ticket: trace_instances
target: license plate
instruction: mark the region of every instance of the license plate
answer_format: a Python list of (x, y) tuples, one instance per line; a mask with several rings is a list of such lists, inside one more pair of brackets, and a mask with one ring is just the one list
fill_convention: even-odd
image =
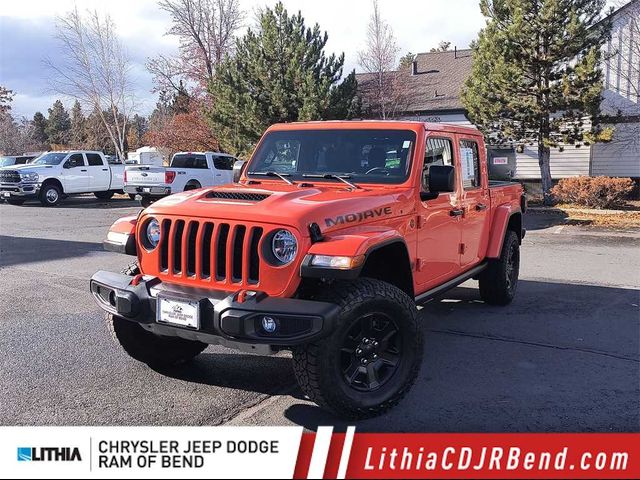
[(150, 188), (143, 188), (143, 192), (148, 193), (150, 193), (151, 188), (150, 190)]
[(200, 314), (199, 301), (180, 300), (171, 298), (162, 297), (158, 297), (157, 304), (157, 322), (167, 324), (196, 329), (200, 329)]
[(2, 196), (5, 198), (9, 198), (11, 194), (9, 193), (11, 192), (2, 192)]

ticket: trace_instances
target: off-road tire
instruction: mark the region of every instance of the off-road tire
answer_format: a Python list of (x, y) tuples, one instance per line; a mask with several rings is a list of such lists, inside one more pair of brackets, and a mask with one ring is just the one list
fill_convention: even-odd
[[(183, 339), (176, 337), (159, 336), (146, 330), (136, 323), (108, 313), (106, 319), (107, 328), (113, 338), (126, 352), (129, 356), (154, 368), (162, 369), (171, 367), (185, 363), (197, 356), (206, 348), (207, 344)], [(140, 273), (138, 263), (134, 262), (126, 267), (121, 273), (133, 276)]]
[(20, 206), (24, 204), (25, 202), (25, 200), (19, 199), (6, 199), (6, 202), (11, 205), (16, 206)]
[(519, 271), (520, 255), (520, 243), (517, 233), (511, 230), (507, 230), (499, 259), (490, 260), (488, 266), (479, 276), (479, 289), (482, 300), (491, 305), (498, 305), (502, 306), (507, 305), (513, 300), (517, 289)]
[(102, 191), (98, 192), (94, 192), (95, 197), (100, 200), (109, 200), (113, 197), (115, 192), (113, 191)]
[(50, 183), (43, 186), (40, 191), (39, 198), (42, 206), (48, 207), (52, 207), (58, 205), (62, 199), (63, 193), (58, 185)]
[[(313, 296), (313, 299), (337, 304), (341, 311), (334, 330), (331, 335), (293, 350), (293, 363), (295, 375), (301, 389), (313, 402), (343, 418), (352, 420), (363, 419), (381, 415), (396, 405), (406, 394), (414, 383), (420, 369), (423, 355), (423, 338), (418, 324), (417, 309), (413, 300), (404, 292), (388, 283), (371, 279), (363, 278), (349, 282), (339, 282)], [(351, 328), (371, 313), (382, 313), (395, 321), (398, 328), (397, 334), (401, 347), (397, 368), (387, 381), (373, 391), (357, 391), (346, 379), (341, 364), (341, 359), (343, 344)]]

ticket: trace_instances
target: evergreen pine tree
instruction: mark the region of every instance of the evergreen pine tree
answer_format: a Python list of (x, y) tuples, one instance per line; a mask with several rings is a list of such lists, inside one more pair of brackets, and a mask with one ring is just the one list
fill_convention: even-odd
[(50, 148), (48, 139), (46, 131), (47, 120), (42, 113), (38, 111), (34, 115), (32, 122), (33, 126), (33, 134), (32, 134), (34, 142), (41, 148), (45, 148), (46, 149)]
[(87, 133), (86, 119), (82, 110), (80, 103), (76, 100), (72, 108), (71, 113), (70, 143), (73, 148), (84, 148), (86, 143)]
[(51, 144), (62, 145), (68, 145), (70, 137), (71, 121), (68, 113), (60, 100), (56, 100), (51, 108), (47, 109), (49, 114), (46, 124), (45, 132), (46, 132), (48, 139)]
[(602, 74), (600, 66), (602, 47), (610, 32), (610, 22), (602, 19), (606, 0), (481, 0), (480, 6), (487, 23), (474, 46), (474, 60), (472, 73), (466, 84), (462, 98), (471, 119), (487, 136), (489, 143), (537, 144), (542, 184), (546, 204), (551, 203), (550, 149), (562, 143), (582, 144), (609, 138), (612, 132), (601, 130), (597, 121), (602, 89)]
[(219, 67), (209, 89), (213, 104), (208, 114), (214, 131), (222, 149), (231, 153), (245, 155), (251, 150), (264, 130), (273, 123), (324, 119), (329, 118), (347, 118), (355, 114), (357, 103), (355, 99), (355, 75), (350, 75), (339, 85), (345, 55), (326, 57), (324, 50), (328, 37), (317, 24), (312, 28), (306, 27), (301, 13), (290, 16), (282, 4), (278, 3), (273, 9), (267, 8), (260, 12), (255, 30), (250, 28), (245, 36), (238, 40), (235, 57), (227, 57)]

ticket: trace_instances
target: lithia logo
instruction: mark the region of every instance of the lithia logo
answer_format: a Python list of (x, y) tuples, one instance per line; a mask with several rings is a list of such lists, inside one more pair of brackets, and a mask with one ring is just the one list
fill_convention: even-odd
[(17, 461), (22, 462), (38, 462), (42, 461), (53, 462), (64, 461), (62, 462), (75, 461), (82, 461), (79, 448), (75, 447), (17, 447)]

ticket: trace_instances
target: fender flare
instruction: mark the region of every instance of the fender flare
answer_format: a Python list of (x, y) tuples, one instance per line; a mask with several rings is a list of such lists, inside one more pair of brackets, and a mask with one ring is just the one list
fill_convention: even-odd
[(103, 242), (103, 247), (105, 250), (128, 255), (137, 256), (136, 236), (136, 232), (139, 215), (134, 215), (121, 218), (115, 221), (110, 228), (106, 238)]
[[(514, 216), (522, 216), (522, 212), (520, 208), (517, 208), (512, 205), (500, 205), (496, 209), (491, 227), (488, 247), (486, 257), (495, 259), (500, 257), (505, 236), (509, 223)], [(522, 238), (522, 232), (517, 232), (520, 239)]]
[[(301, 265), (300, 272), (301, 277), (310, 278), (354, 279), (358, 278), (370, 255), (380, 249), (393, 244), (400, 244), (407, 250), (407, 254), (411, 259), (404, 237), (398, 232), (394, 230), (384, 230), (386, 231), (362, 232), (325, 237), (324, 241), (313, 244), (308, 251)], [(310, 262), (313, 255), (343, 256), (354, 257), (364, 256), (364, 259), (358, 267), (347, 270), (311, 266)]]

